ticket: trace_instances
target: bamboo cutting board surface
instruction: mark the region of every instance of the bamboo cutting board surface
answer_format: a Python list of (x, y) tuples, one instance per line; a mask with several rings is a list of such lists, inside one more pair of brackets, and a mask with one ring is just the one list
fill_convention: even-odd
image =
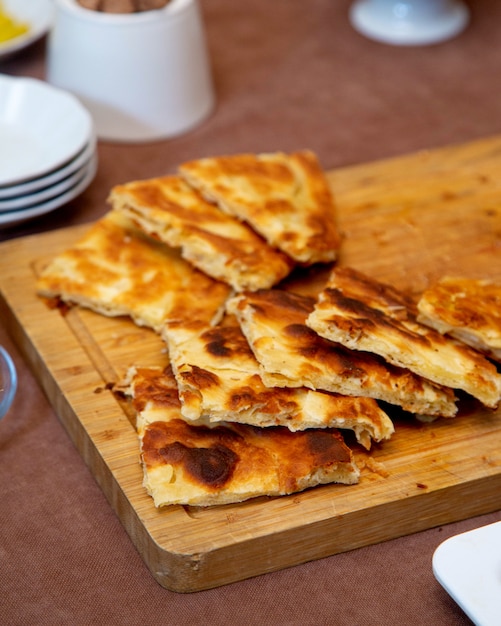
[[(499, 509), (501, 505), (501, 410), (488, 411), (472, 400), (464, 399), (457, 419), (424, 424), (404, 415), (395, 416), (396, 433), (391, 440), (367, 452), (357, 451), (357, 459), (363, 466), (360, 484), (354, 486), (330, 485), (282, 498), (260, 498), (237, 505), (204, 508), (173, 506), (158, 511), (144, 490), (133, 418), (126, 404), (115, 397), (110, 388), (132, 364), (148, 366), (166, 362), (162, 342), (151, 330), (138, 328), (130, 320), (103, 317), (88, 311), (73, 309), (63, 316), (35, 296), (35, 276), (43, 263), (78, 239), (88, 229), (86, 225), (10, 241), (0, 246), (0, 284), (2, 319), (25, 355), (65, 427), (156, 580), (166, 588), (184, 593), (202, 590)], [(337, 219), (344, 238), (339, 262), (416, 293), (445, 273), (501, 279), (501, 136), (467, 144), (328, 172), (337, 203)], [(297, 288), (309, 290), (308, 281)]]

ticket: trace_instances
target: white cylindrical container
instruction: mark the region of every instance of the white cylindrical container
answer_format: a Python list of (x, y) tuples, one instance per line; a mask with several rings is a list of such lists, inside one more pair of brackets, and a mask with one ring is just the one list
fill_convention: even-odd
[(213, 109), (215, 100), (203, 22), (197, 0), (173, 0), (162, 9), (129, 14), (108, 14), (84, 8), (74, 0), (55, 0), (55, 21), (48, 40), (47, 81), (76, 95), (88, 109), (93, 117), (98, 137), (105, 140), (139, 142), (173, 137), (189, 130), (205, 119)]

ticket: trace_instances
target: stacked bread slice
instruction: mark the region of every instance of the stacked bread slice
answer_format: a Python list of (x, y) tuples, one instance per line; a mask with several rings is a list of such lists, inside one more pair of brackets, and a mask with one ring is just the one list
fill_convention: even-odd
[[(325, 483), (355, 484), (361, 475), (350, 446), (384, 445), (395, 429), (384, 407), (387, 402), (419, 416), (452, 418), (457, 412), (455, 389), (462, 389), (490, 408), (496, 406), (501, 396), (501, 377), (490, 360), (476, 350), (418, 321), (416, 305), (405, 295), (336, 262), (342, 241), (337, 230), (335, 205), (327, 179), (315, 155), (310, 150), (295, 153), (251, 154), (206, 158), (182, 164), (177, 174), (119, 185), (110, 191), (111, 211), (93, 225), (79, 242), (50, 261), (38, 280), (38, 294), (89, 308), (104, 315), (128, 315), (138, 325), (148, 326), (161, 337), (167, 349), (165, 368), (131, 367), (120, 387), (129, 396), (136, 411), (145, 486), (158, 507), (173, 504), (213, 505), (237, 502), (261, 495), (280, 496)], [(293, 272), (318, 268), (332, 270), (328, 282), (315, 297), (307, 297), (287, 288), (283, 280)]]

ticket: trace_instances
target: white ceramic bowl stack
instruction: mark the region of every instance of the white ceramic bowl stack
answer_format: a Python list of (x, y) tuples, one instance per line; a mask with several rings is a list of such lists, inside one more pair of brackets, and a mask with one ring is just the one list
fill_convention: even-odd
[(0, 75), (0, 228), (11, 226), (44, 214), (64, 205), (84, 191), (94, 178), (97, 169), (96, 134), (91, 115), (75, 96), (37, 79)]

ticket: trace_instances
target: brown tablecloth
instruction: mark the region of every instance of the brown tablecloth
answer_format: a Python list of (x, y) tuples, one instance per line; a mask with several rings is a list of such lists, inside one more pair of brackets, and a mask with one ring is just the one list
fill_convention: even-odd
[[(326, 169), (472, 140), (501, 132), (501, 3), (491, 0), (471, 0), (472, 21), (465, 32), (449, 42), (427, 47), (394, 47), (372, 42), (353, 31), (348, 20), (349, 0), (204, 0), (202, 4), (217, 94), (217, 107), (211, 117), (192, 132), (171, 140), (137, 145), (100, 142), (98, 175), (84, 194), (59, 210), (14, 229), (0, 231), (0, 240), (92, 220), (105, 213), (108, 190), (116, 183), (168, 173), (184, 160), (210, 154), (312, 148)], [(469, 624), (467, 617), (434, 579), (430, 562), (436, 546), (453, 534), (501, 519), (501, 511), (211, 590), (185, 595), (167, 591), (155, 582), (66, 433), (2, 324), (0, 342), (13, 354), (19, 373), (19, 390), (13, 406), (0, 425), (0, 622), (9, 626), (33, 624), (285, 624), (290, 625), (357, 624)], [(45, 40), (0, 63), (0, 73), (45, 78)]]

